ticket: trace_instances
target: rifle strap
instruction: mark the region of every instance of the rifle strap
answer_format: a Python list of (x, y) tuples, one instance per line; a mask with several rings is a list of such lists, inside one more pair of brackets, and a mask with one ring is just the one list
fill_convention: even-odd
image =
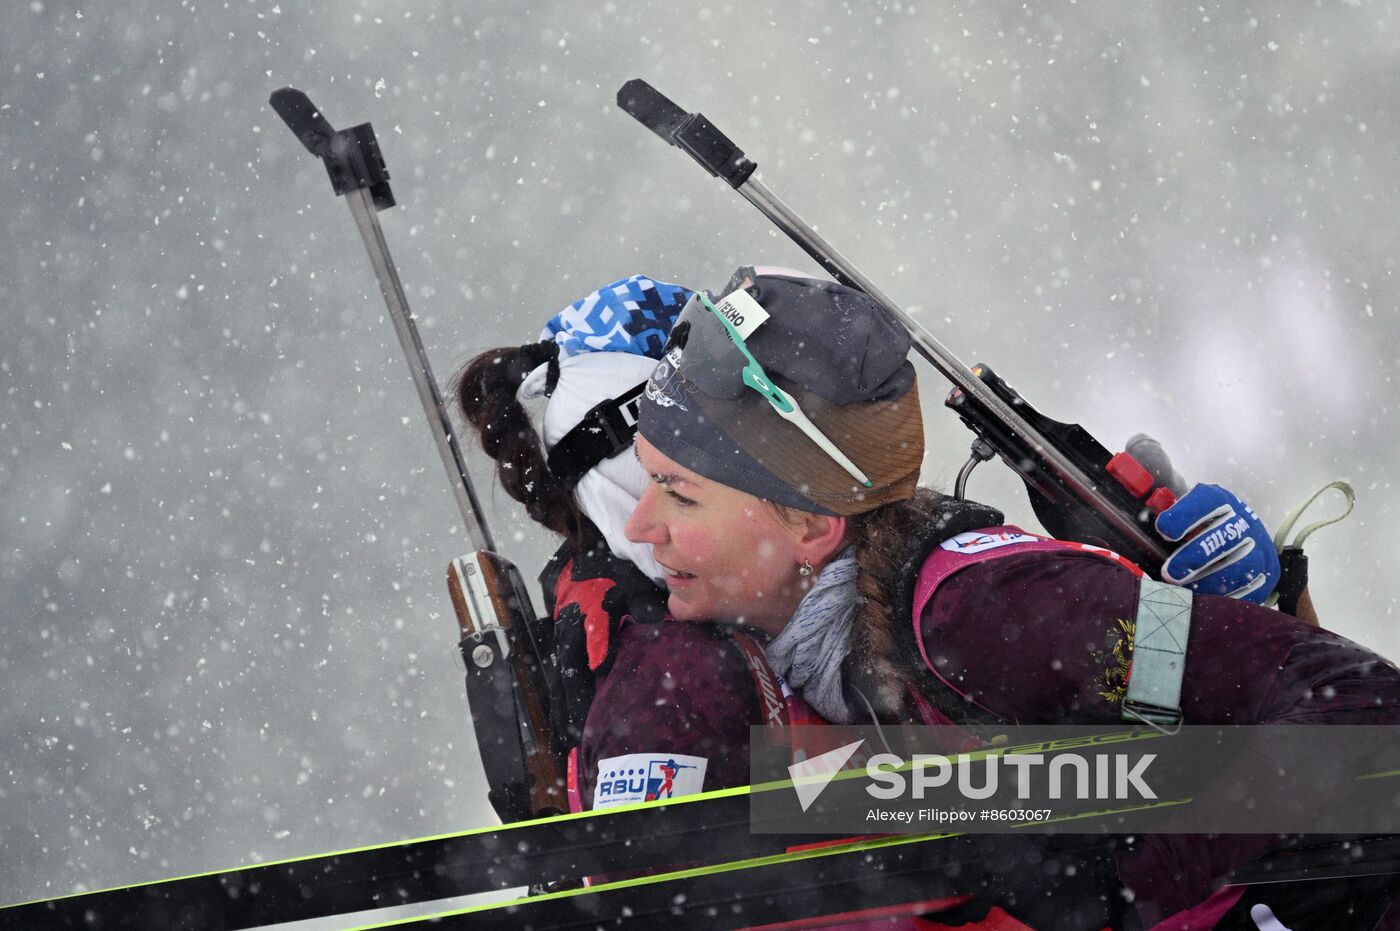
[(762, 647), (753, 636), (741, 631), (734, 631), (731, 635), (731, 641), (742, 657), (753, 681), (758, 702), (761, 722), (769, 728), (782, 728), (790, 723), (787, 706), (778, 678), (768, 663)]
[[(1276, 604), (1281, 611), (1293, 616), (1299, 616), (1299, 603), (1308, 584), (1308, 559), (1303, 549), (1304, 541), (1317, 530), (1340, 521), (1349, 515), (1354, 507), (1355, 491), (1349, 483), (1339, 480), (1323, 486), (1288, 513), (1273, 541), (1280, 558), (1281, 577), (1275, 591), (1266, 604)], [(1288, 537), (1297, 521), (1323, 494), (1331, 490), (1339, 491), (1345, 502), (1345, 509), (1337, 516), (1309, 524), (1289, 542)]]
[(588, 411), (579, 422), (550, 449), (547, 458), (547, 468), (557, 479), (572, 488), (593, 468), (630, 447), (636, 432), (640, 401), (645, 386), (643, 382), (619, 396), (600, 402)]
[(1139, 597), (1133, 637), (1133, 654), (1126, 693), (1122, 703), (1123, 720), (1141, 722), (1165, 733), (1174, 733), (1182, 724), (1181, 695), (1191, 618), (1192, 593), (1187, 589), (1158, 582), (1145, 577), (1140, 579)]

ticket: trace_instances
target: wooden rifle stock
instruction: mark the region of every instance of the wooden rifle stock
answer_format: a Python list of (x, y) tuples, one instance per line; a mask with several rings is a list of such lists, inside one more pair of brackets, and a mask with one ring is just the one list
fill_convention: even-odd
[(544, 665), (552, 655), (548, 639), (549, 625), (536, 619), (520, 570), (507, 559), (483, 549), (452, 560), (448, 568), (448, 588), (459, 623), (461, 652), (466, 668), (466, 683), (478, 745), (491, 792), (491, 802), (505, 823), (568, 811), (563, 760), (552, 751), (546, 710), (540, 696), (548, 695)]

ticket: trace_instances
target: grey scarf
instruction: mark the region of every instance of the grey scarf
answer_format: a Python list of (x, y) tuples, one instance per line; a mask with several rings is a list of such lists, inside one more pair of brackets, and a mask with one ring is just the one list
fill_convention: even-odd
[(770, 666), (821, 716), (834, 723), (849, 723), (853, 717), (843, 695), (841, 665), (848, 650), (858, 596), (855, 584), (857, 566), (853, 548), (847, 548), (820, 573), (788, 623), (765, 650)]

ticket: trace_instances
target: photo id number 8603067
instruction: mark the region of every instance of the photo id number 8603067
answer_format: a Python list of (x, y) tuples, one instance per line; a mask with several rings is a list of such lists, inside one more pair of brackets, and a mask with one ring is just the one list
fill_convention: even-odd
[(934, 824), (952, 824), (977, 820), (1016, 823), (1049, 821), (1052, 813), (1052, 809), (984, 809), (979, 811), (927, 808), (916, 811), (916, 821)]

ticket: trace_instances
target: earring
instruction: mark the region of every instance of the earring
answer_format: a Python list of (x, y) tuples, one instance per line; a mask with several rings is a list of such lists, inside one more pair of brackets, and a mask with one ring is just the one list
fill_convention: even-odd
[(799, 566), (797, 570), (799, 575), (804, 578), (811, 576), (814, 570), (809, 560), (804, 559), (802, 565)]

